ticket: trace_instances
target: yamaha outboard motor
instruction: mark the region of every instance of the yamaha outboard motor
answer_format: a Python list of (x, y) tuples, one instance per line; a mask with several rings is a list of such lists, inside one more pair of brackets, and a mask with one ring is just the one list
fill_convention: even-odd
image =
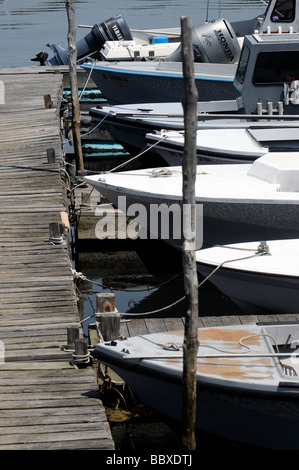
[[(99, 24), (95, 24), (90, 32), (76, 44), (77, 52), (77, 59), (79, 60), (100, 50), (106, 41), (113, 41), (132, 40), (133, 38), (129, 28), (124, 19), (120, 15), (109, 19)], [(36, 57), (30, 60), (39, 61), (43, 65), (64, 65), (68, 64), (68, 50), (63, 48), (57, 44), (47, 44), (48, 48), (49, 46), (55, 55), (51, 60), (47, 61), (47, 53), (38, 53)]]
[[(201, 26), (192, 28), (192, 38), (194, 57), (195, 62), (216, 63), (237, 63), (239, 59), (241, 50), (238, 39), (232, 27), (228, 21), (223, 19), (212, 21)], [(181, 61), (181, 45), (171, 55), (166, 58), (167, 61)]]

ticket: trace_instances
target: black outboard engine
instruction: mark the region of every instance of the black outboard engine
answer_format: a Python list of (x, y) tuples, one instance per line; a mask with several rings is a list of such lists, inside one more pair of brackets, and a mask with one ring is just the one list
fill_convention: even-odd
[[(132, 40), (133, 38), (129, 28), (127, 24), (120, 14), (117, 16), (109, 19), (99, 24), (95, 24), (88, 34), (76, 44), (77, 52), (77, 59), (79, 60), (100, 50), (106, 41), (113, 41)], [(68, 65), (68, 50), (63, 48), (57, 44), (46, 44), (50, 47), (54, 54), (53, 58), (47, 61), (46, 53), (38, 53), (36, 57), (30, 60), (35, 61), (39, 61), (41, 65)]]

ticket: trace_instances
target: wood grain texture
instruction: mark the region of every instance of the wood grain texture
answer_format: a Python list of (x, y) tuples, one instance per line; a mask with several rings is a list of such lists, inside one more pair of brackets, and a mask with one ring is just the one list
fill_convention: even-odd
[[(94, 368), (78, 369), (71, 364), (72, 352), (65, 352), (68, 326), (80, 322), (67, 244), (55, 245), (49, 241), (49, 224), (62, 222), (61, 213), (67, 212), (64, 184), (61, 179), (62, 151), (59, 110), (63, 86), (63, 74), (54, 72), (38, 72), (36, 67), (0, 70), (0, 80), (5, 84), (5, 104), (0, 106), (0, 339), (5, 349), (5, 361), (0, 363), (0, 450), (45, 449), (115, 449), (103, 405), (99, 397)], [(48, 149), (55, 152), (55, 162), (48, 163)], [(53, 108), (46, 109), (44, 98), (49, 94)]]

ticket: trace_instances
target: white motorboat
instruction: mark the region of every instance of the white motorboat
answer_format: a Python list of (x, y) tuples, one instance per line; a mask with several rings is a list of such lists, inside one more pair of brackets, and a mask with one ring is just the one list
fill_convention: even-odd
[[(160, 103), (143, 103), (123, 105), (108, 105), (93, 107), (88, 111), (93, 122), (98, 123), (108, 131), (114, 139), (133, 155), (136, 155), (147, 147), (146, 133), (155, 133), (159, 130), (164, 129), (181, 132), (184, 127), (184, 114), (183, 107), (181, 102), (162, 102)], [(236, 100), (230, 100), (221, 102), (202, 102), (198, 103), (198, 113), (207, 112), (214, 112), (216, 106), (219, 112), (238, 112)], [(204, 124), (198, 115), (198, 127)], [(153, 147), (148, 153), (152, 154), (157, 153)], [(219, 125), (223, 126), (223, 121), (219, 119)], [(209, 127), (207, 121), (205, 126)]]
[[(199, 341), (196, 376), (197, 389), (196, 394), (196, 424), (197, 428), (238, 442), (275, 450), (299, 450), (299, 417), (298, 408), (299, 372), (297, 350), (299, 335), (299, 323), (237, 325), (222, 327), (198, 328), (198, 337)], [(122, 378), (142, 402), (168, 416), (180, 422), (182, 417), (182, 389), (183, 355), (182, 348), (184, 337), (184, 331), (172, 331), (134, 337), (99, 343), (95, 346), (94, 354), (99, 362), (106, 365)]]
[(210, 248), (198, 250), (196, 254), (197, 270), (222, 292), (248, 313), (274, 312), (278, 314), (299, 313), (299, 269), (297, 260), (299, 256), (299, 239), (286, 239), (284, 240), (272, 240), (267, 242), (251, 242), (235, 244), (219, 245)]
[[(197, 250), (203, 245), (209, 246), (217, 244), (253, 241), (260, 239), (293, 238), (299, 237), (299, 153), (271, 152), (255, 160), (253, 164), (211, 165), (197, 165), (195, 189), (196, 204), (198, 209), (196, 226)], [(183, 241), (182, 216), (184, 208), (182, 194), (182, 166), (100, 174), (86, 177), (83, 179), (105, 196), (108, 200), (138, 223), (154, 237), (158, 237), (173, 246), (180, 249)], [(161, 220), (154, 216), (161, 213)]]

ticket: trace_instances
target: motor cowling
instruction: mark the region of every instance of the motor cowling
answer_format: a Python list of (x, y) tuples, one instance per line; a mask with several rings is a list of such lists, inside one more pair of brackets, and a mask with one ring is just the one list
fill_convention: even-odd
[[(240, 56), (241, 48), (237, 37), (232, 27), (228, 21), (223, 19), (220, 19), (209, 22), (197, 27), (192, 28), (192, 40), (195, 62), (216, 63), (226, 63), (233, 64), (238, 62)], [(167, 58), (167, 61), (181, 61), (181, 45), (177, 50)]]
[[(77, 59), (79, 60), (93, 54), (102, 48), (106, 41), (113, 41), (132, 40), (133, 38), (129, 28), (127, 24), (120, 14), (107, 20), (99, 24), (95, 24), (87, 35), (76, 44), (77, 52)], [(54, 57), (48, 61), (41, 61), (40, 58), (45, 56), (41, 55), (44, 53), (38, 53), (36, 57), (31, 60), (40, 61), (41, 65), (68, 65), (68, 50), (57, 44), (47, 44), (54, 54)]]

